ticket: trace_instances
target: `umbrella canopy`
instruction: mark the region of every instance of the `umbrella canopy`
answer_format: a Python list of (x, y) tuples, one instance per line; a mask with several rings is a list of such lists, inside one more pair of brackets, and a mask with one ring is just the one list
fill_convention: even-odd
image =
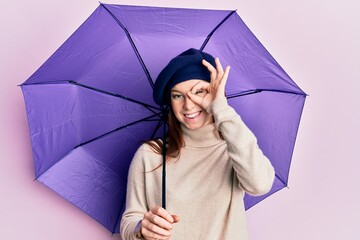
[(101, 4), (94, 12), (56, 52), (27, 80), (21, 86), (24, 95), (32, 145), (36, 179), (55, 191), (105, 226), (112, 232), (119, 232), (119, 222), (125, 206), (126, 187), (128, 168), (134, 153), (144, 140), (162, 136), (163, 111), (152, 100), (152, 90), (157, 76), (170, 59), (189, 48), (197, 48), (220, 58), (224, 66), (231, 65), (231, 72), (225, 89), (229, 104), (240, 114), (244, 121), (257, 137), (259, 146), (272, 163), (276, 172), (276, 178), (270, 193), (257, 197), (245, 195), (245, 207), (249, 208), (273, 193), (287, 186), (290, 164), (301, 115), (306, 95), (285, 72), (251, 32), (235, 11), (168, 8), (112, 5), (108, 4)]

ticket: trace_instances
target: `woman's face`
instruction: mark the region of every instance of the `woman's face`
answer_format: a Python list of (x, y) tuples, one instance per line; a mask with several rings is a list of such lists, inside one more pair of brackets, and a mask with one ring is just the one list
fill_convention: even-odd
[[(180, 123), (189, 129), (195, 130), (212, 122), (212, 115), (206, 112), (202, 107), (195, 103), (188, 97), (187, 93), (192, 90), (192, 89), (198, 82), (204, 80), (195, 79), (191, 79), (178, 84), (173, 87), (170, 94), (172, 110), (173, 110), (174, 114)], [(206, 90), (201, 89), (197, 90), (197, 96), (205, 96)]]

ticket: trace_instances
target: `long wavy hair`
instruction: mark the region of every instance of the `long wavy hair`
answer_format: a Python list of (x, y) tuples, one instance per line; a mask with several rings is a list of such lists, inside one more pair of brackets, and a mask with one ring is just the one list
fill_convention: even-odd
[[(181, 128), (181, 124), (176, 117), (171, 107), (170, 108), (169, 112), (168, 125), (168, 131), (166, 135), (166, 141), (167, 146), (166, 155), (166, 164), (170, 163), (173, 160), (177, 161), (180, 157), (181, 148), (185, 146), (185, 143), (183, 138), (183, 134)], [(162, 149), (163, 143), (162, 139), (158, 138), (159, 139), (154, 139), (146, 141), (145, 143), (149, 145), (154, 152), (160, 155), (162, 155)], [(219, 135), (222, 140), (224, 140), (223, 134), (219, 131), (218, 130)], [(163, 165), (161, 164), (157, 167), (153, 170), (153, 171)], [(214, 117), (213, 120), (214, 122)]]
[[(170, 107), (168, 119), (168, 131), (166, 135), (166, 163), (168, 163), (173, 160), (178, 160), (180, 156), (180, 154), (181, 148), (185, 146), (183, 135), (181, 128), (181, 124), (176, 117), (171, 107)], [(159, 139), (154, 139), (146, 141), (145, 143), (149, 145), (154, 152), (160, 155), (162, 155), (162, 151), (163, 143), (162, 139), (157, 138)]]

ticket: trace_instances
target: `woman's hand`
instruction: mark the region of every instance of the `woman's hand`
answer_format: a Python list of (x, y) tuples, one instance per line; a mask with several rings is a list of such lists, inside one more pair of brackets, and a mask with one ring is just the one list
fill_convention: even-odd
[(169, 239), (171, 236), (171, 232), (174, 223), (176, 223), (181, 219), (176, 215), (172, 215), (163, 208), (159, 206), (156, 206), (149, 211), (145, 214), (143, 219), (141, 222), (141, 232), (146, 240), (165, 239)]
[(216, 68), (213, 67), (210, 63), (205, 60), (202, 61), (203, 65), (206, 66), (210, 73), (210, 83), (203, 81), (201, 81), (194, 86), (188, 93), (189, 98), (194, 102), (199, 105), (207, 111), (211, 104), (215, 99), (221, 98), (225, 98), (225, 87), (227, 79), (229, 74), (230, 68), (228, 65), (224, 71), (219, 59), (220, 58), (215, 58)]

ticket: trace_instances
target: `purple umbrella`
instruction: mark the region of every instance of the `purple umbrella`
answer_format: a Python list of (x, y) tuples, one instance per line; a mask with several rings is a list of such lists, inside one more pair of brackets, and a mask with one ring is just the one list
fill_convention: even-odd
[(287, 186), (290, 164), (301, 115), (306, 95), (284, 71), (245, 25), (235, 11), (186, 9), (128, 6), (101, 4), (94, 12), (60, 48), (26, 81), (21, 86), (25, 100), (33, 152), (36, 179), (55, 191), (69, 201), (98, 221), (112, 232), (119, 232), (119, 222), (125, 205), (126, 185), (128, 168), (134, 153), (143, 141), (150, 138), (163, 136), (163, 109), (154, 103), (152, 97), (152, 90), (156, 77), (170, 59), (189, 48), (197, 48), (220, 58), (224, 66), (228, 65), (232, 66), (226, 89), (229, 104), (234, 107), (257, 137), (259, 145), (276, 169), (276, 178), (271, 191), (267, 195), (256, 197), (245, 195), (245, 206), (249, 208), (273, 193)]

